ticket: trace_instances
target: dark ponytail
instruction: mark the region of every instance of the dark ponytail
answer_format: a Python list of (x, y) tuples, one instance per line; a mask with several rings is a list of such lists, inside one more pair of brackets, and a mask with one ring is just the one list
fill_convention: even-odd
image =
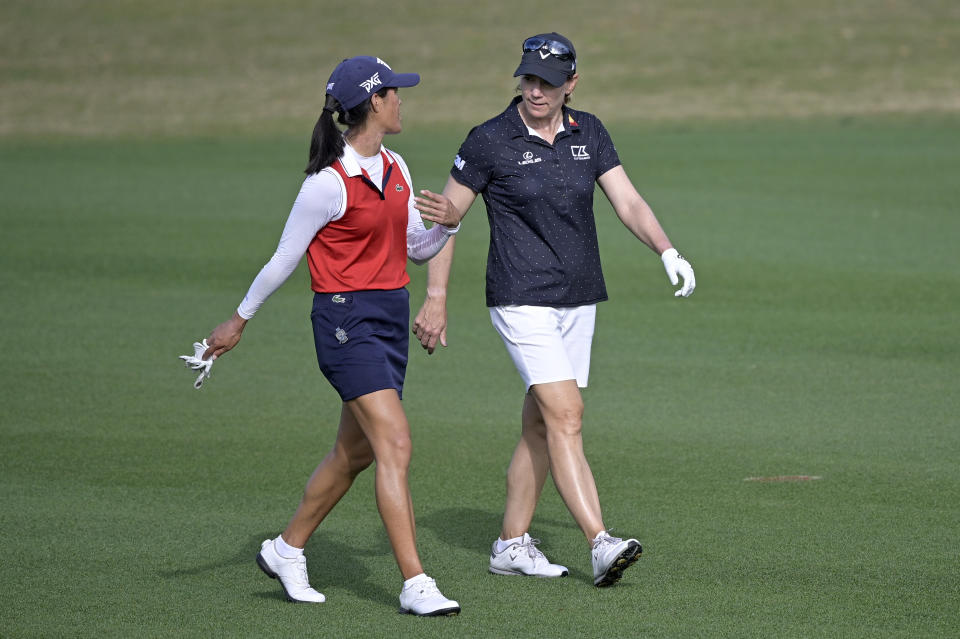
[(308, 164), (305, 170), (306, 175), (312, 175), (331, 165), (343, 153), (344, 143), (342, 134), (334, 122), (333, 113), (340, 110), (339, 102), (331, 95), (327, 93), (324, 107), (314, 127), (310, 147)]
[[(308, 165), (305, 170), (306, 175), (312, 175), (333, 164), (343, 153), (345, 143), (342, 133), (334, 122), (333, 115), (335, 111), (338, 115), (337, 121), (349, 127), (360, 127), (365, 122), (370, 110), (370, 100), (366, 100), (348, 111), (344, 111), (336, 98), (327, 93), (324, 107), (315, 125), (310, 146)], [(389, 87), (376, 92), (381, 98), (385, 97)]]

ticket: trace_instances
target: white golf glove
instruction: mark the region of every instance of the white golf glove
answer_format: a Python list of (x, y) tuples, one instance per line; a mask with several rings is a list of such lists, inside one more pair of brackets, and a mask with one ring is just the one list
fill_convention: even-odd
[(683, 278), (683, 286), (675, 292), (675, 297), (689, 297), (693, 292), (696, 285), (694, 273), (693, 269), (689, 262), (672, 247), (663, 252), (661, 258), (667, 274), (672, 285), (677, 285), (679, 281), (678, 276)]
[(195, 351), (194, 356), (186, 355), (179, 356), (180, 359), (184, 360), (186, 367), (201, 371), (194, 383), (194, 388), (200, 389), (205, 379), (210, 377), (212, 367), (214, 362), (214, 357), (203, 361), (202, 356), (209, 347), (205, 338), (202, 342), (194, 342), (193, 346)]

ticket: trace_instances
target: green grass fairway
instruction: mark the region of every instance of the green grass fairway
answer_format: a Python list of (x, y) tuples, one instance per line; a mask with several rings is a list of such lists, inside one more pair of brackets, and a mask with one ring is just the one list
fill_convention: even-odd
[[(2, 537), (0, 637), (300, 637), (952, 637), (960, 633), (957, 533), (960, 528), (959, 255), (960, 123), (954, 116), (927, 116), (610, 127), (627, 168), (697, 272), (699, 287), (690, 300), (675, 300), (658, 259), (624, 230), (601, 197), (597, 212), (610, 301), (600, 306), (584, 435), (609, 525), (644, 542), (644, 556), (615, 589), (594, 589), (585, 542), (550, 485), (532, 527), (551, 558), (572, 568), (570, 577), (552, 582), (487, 575), (487, 550), (498, 531), (506, 466), (517, 434), (522, 388), (482, 306), (487, 225), (480, 203), (469, 214), (460, 237), (451, 298), (450, 348), (432, 356), (412, 350), (405, 402), (416, 440), (411, 479), (423, 560), (444, 591), (464, 605), (460, 617), (423, 620), (396, 615), (400, 579), (373, 502), (372, 473), (363, 475), (307, 546), (313, 583), (329, 597), (323, 606), (292, 606), (253, 563), (260, 541), (283, 529), (308, 474), (332, 442), (339, 403), (317, 369), (308, 317), (310, 296), (303, 268), (267, 303), (200, 393), (177, 358), (231, 312), (273, 249), (300, 180), (307, 136), (137, 142), (7, 142), (0, 146), (0, 350), (3, 354), (0, 420), (0, 533)], [(464, 129), (453, 127), (390, 140), (409, 162), (419, 187), (439, 188)], [(745, 477), (819, 475), (804, 483), (745, 482)], [(414, 311), (422, 298), (424, 270), (412, 268)]]
[(126, 137), (160, 134), (178, 136), (276, 131), (299, 136), (305, 112), (315, 113), (332, 66), (343, 58), (364, 53), (381, 56), (397, 69), (421, 72), (422, 84), (404, 93), (405, 102), (424, 124), (466, 126), (491, 116), (517, 84), (513, 76), (523, 37), (556, 29), (572, 39), (578, 51), (581, 77), (576, 98), (611, 121), (717, 119), (874, 113), (960, 112), (960, 5), (954, 0), (602, 0), (589, 4), (572, 0), (455, 0), (351, 1), (346, 5), (314, 0), (166, 0), (154, 3), (111, 0), (93, 2), (6, 0), (0, 7), (0, 136)]
[[(0, 14), (0, 639), (67, 637), (455, 637), (954, 638), (960, 636), (960, 106), (960, 4), (954, 0), (722, 0), (486, 1), (167, 0), (163, 2), (3, 0)], [(573, 106), (598, 114), (609, 128), (628, 172), (696, 271), (699, 286), (691, 299), (675, 300), (659, 260), (625, 230), (600, 195), (596, 214), (610, 301), (600, 304), (583, 434), (609, 527), (643, 542), (645, 555), (614, 589), (594, 589), (587, 545), (549, 482), (531, 529), (550, 558), (572, 569), (564, 580), (528, 580), (487, 574), (488, 547), (499, 532), (506, 469), (519, 432), (522, 387), (484, 308), (483, 283), (488, 228), (479, 202), (463, 222), (450, 295), (449, 348), (433, 355), (412, 349), (404, 402), (415, 436), (411, 477), (422, 560), (445, 592), (464, 606), (459, 618), (417, 619), (396, 614), (401, 580), (375, 506), (371, 470), (362, 476), (306, 547), (312, 582), (329, 600), (320, 606), (291, 605), (253, 563), (261, 541), (285, 527), (308, 475), (333, 443), (340, 402), (317, 368), (309, 319), (311, 296), (304, 266), (269, 300), (199, 393), (178, 357), (231, 314), (275, 246), (302, 178), (308, 142), (329, 72), (343, 57), (371, 53), (423, 78), (403, 94), (405, 133), (388, 141), (410, 164), (417, 188), (442, 189), (456, 149), (470, 127), (499, 112), (513, 94), (521, 39), (554, 28), (576, 42), (581, 76)], [(412, 313), (423, 299), (425, 270), (411, 266)], [(799, 474), (819, 478), (802, 482), (744, 481)]]

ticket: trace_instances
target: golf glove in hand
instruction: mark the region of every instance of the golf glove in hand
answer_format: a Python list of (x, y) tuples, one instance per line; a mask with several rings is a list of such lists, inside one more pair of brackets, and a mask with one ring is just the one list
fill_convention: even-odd
[(186, 367), (201, 371), (194, 383), (194, 388), (200, 389), (205, 379), (210, 377), (212, 367), (214, 362), (214, 357), (203, 361), (202, 357), (208, 346), (206, 339), (201, 342), (194, 342), (193, 346), (195, 351), (194, 356), (186, 355), (179, 356), (180, 359), (184, 360)]
[(683, 278), (683, 286), (675, 292), (675, 297), (689, 297), (693, 292), (696, 285), (694, 273), (693, 269), (689, 262), (682, 256), (673, 247), (663, 252), (661, 258), (668, 276), (672, 285), (677, 285), (679, 280), (678, 276)]

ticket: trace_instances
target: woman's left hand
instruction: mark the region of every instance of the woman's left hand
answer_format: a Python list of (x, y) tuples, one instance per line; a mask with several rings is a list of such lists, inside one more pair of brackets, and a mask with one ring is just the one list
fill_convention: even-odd
[(421, 190), (421, 197), (415, 197), (415, 208), (419, 211), (423, 219), (452, 228), (457, 226), (463, 216), (450, 199), (442, 194), (434, 193), (428, 190)]

